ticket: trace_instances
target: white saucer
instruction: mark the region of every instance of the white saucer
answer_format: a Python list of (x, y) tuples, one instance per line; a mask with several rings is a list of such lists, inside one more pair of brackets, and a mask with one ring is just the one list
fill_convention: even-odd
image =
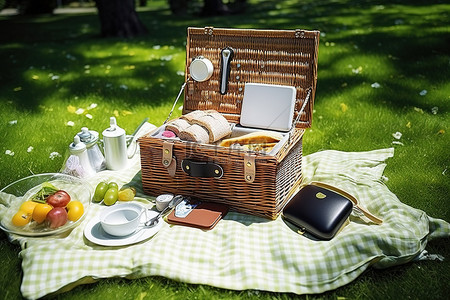
[[(99, 216), (96, 216), (88, 222), (89, 223), (85, 226), (84, 233), (85, 237), (90, 241), (96, 244), (104, 246), (122, 246), (134, 244), (145, 240), (155, 235), (159, 231), (162, 226), (163, 221), (160, 217), (157, 224), (152, 227), (145, 227), (142, 229), (138, 230), (134, 233), (123, 237), (113, 236), (105, 232), (101, 226)], [(152, 218), (158, 214), (156, 211), (148, 210), (147, 215), (148, 218)], [(145, 221), (146, 216), (142, 213), (142, 220), (140, 221)]]

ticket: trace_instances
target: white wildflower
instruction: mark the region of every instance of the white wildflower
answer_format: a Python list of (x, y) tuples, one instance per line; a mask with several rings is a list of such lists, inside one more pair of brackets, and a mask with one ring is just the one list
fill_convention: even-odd
[(68, 126), (72, 127), (76, 124), (72, 121), (68, 121), (66, 124), (66, 126)]
[(29, 146), (27, 149), (27, 151), (29, 154), (32, 150), (33, 152), (34, 147), (33, 146)]
[(17, 124), (17, 120), (12, 120), (7, 123), (10, 125), (16, 125)]
[(161, 48), (161, 46), (159, 45), (155, 45), (154, 44), (153, 49), (157, 50)]
[(373, 83), (371, 85), (372, 88), (379, 88), (382, 86), (377, 82)]
[(398, 140), (399, 139), (402, 137), (402, 133), (400, 132), (396, 132), (392, 134), (393, 137)]
[(61, 77), (57, 75), (53, 75), (52, 77), (51, 75), (51, 80), (55, 81), (53, 80), (57, 80)]
[(405, 146), (404, 145), (402, 142), (398, 141), (392, 141), (392, 144), (397, 145)]
[(86, 114), (85, 116), (89, 119), (92, 119), (94, 117), (90, 114)]
[(89, 109), (87, 110), (93, 109), (97, 107), (97, 103), (91, 103), (87, 109)]
[(418, 94), (421, 96), (425, 96), (427, 94), (427, 90), (423, 89), (425, 90), (423, 90)]
[(362, 67), (360, 66), (357, 68), (352, 69), (352, 73), (357, 74), (361, 73), (362, 71)]
[(75, 114), (80, 115), (84, 113), (84, 109), (82, 108), (78, 108), (75, 112)]
[(62, 155), (57, 152), (51, 152), (49, 156), (49, 158), (53, 160), (58, 157), (62, 157), (60, 156)]
[(171, 61), (173, 57), (172, 55), (168, 55), (166, 56), (162, 56), (160, 59), (164, 61)]
[(128, 86), (124, 84), (122, 84), (118, 87), (125, 90), (128, 90)]
[(183, 106), (181, 106), (178, 108), (181, 112), (183, 110)]
[(84, 67), (85, 69), (89, 69), (90, 67), (90, 65), (85, 65)]
[(436, 115), (438, 112), (438, 107), (433, 107), (431, 110), (432, 114)]
[(184, 71), (177, 71), (176, 74), (180, 76), (184, 76), (185, 75)]
[(7, 155), (14, 156), (15, 153), (12, 151), (8, 149), (8, 150), (5, 151), (6, 156)]

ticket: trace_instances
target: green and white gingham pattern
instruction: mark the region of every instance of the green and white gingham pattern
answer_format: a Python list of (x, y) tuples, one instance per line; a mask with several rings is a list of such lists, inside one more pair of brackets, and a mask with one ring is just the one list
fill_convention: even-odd
[[(124, 247), (102, 247), (89, 242), (83, 235), (83, 229), (89, 219), (98, 214), (105, 207), (94, 203), (90, 206), (86, 220), (66, 236), (33, 239), (16, 237), (22, 246), (21, 256), (23, 260), (23, 279), (21, 290), (24, 297), (34, 299), (54, 292), (67, 290), (77, 285), (92, 282), (97, 279), (118, 276), (130, 278), (158, 275), (189, 283), (204, 284), (235, 290), (253, 289), (301, 294), (319, 293), (345, 285), (356, 278), (369, 267), (383, 268), (404, 263), (412, 260), (423, 251), (428, 239), (450, 235), (450, 223), (429, 217), (423, 212), (405, 205), (382, 183), (381, 178), (387, 159), (393, 156), (393, 149), (383, 149), (369, 152), (350, 153), (334, 151), (323, 151), (304, 157), (303, 168), (305, 182), (320, 181), (334, 185), (354, 195), (370, 211), (384, 220), (382, 225), (370, 225), (352, 217), (352, 222), (347, 226), (331, 241), (316, 241), (300, 235), (285, 224), (282, 218), (272, 221), (248, 215), (231, 212), (210, 231), (180, 226), (171, 226), (166, 223), (154, 237), (138, 244)], [(101, 180), (115, 180), (121, 185), (131, 181), (142, 192), (139, 169), (139, 159), (136, 157), (134, 166), (122, 172), (103, 171), (90, 181), (94, 185)], [(153, 204), (141, 198), (142, 203)]]

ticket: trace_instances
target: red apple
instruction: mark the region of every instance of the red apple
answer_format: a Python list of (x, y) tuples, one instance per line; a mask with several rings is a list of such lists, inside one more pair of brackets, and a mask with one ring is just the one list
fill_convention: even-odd
[(46, 219), (49, 223), (50, 228), (54, 229), (64, 225), (67, 221), (68, 219), (68, 215), (66, 209), (62, 207), (54, 207), (53, 209), (49, 211), (46, 217)]
[(58, 190), (58, 191), (51, 195), (46, 198), (46, 202), (52, 206), (55, 207), (64, 207), (70, 202), (71, 198), (69, 194), (63, 190)]

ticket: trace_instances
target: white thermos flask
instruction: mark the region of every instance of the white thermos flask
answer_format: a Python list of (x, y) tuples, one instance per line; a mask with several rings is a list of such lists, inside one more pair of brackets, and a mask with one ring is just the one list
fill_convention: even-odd
[(69, 168), (75, 170), (78, 176), (83, 177), (88, 177), (94, 175), (96, 172), (92, 167), (90, 163), (87, 151), (86, 145), (80, 141), (80, 136), (75, 136), (73, 142), (69, 146), (70, 155), (75, 157), (73, 158), (69, 157), (68, 162), (65, 163)]
[(106, 164), (107, 169), (112, 170), (120, 170), (126, 167), (128, 163), (128, 159), (126, 143), (126, 137), (125, 130), (119, 127), (115, 117), (110, 117), (110, 127), (104, 130), (102, 134), (103, 136), (104, 149)]

